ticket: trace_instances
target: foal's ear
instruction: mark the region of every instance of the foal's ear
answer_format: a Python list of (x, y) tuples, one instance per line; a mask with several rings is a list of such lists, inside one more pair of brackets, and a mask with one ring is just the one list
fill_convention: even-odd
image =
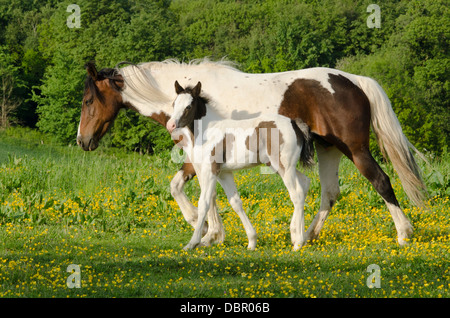
[(201, 91), (201, 82), (198, 82), (196, 86), (192, 89), (192, 94), (194, 97), (198, 97), (200, 95)]
[(98, 73), (95, 66), (94, 62), (87, 62), (89, 63), (85, 64), (85, 67), (88, 73), (93, 79), (93, 80), (97, 80)]
[(177, 94), (179, 94), (183, 92), (184, 92), (184, 90), (182, 86), (177, 82), (179, 81), (175, 81), (175, 90)]

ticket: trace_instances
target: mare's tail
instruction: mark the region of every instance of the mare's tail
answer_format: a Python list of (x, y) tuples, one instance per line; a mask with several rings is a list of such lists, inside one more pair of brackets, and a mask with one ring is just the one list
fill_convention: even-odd
[(364, 92), (370, 101), (371, 117), (371, 124), (376, 136), (377, 141), (385, 158), (389, 158), (393, 165), (399, 177), (405, 191), (412, 202), (422, 207), (426, 192), (426, 187), (420, 175), (420, 170), (410, 150), (411, 147), (422, 159), (426, 160), (422, 154), (411, 144), (403, 133), (399, 122), (393, 110), (390, 102), (386, 94), (379, 84), (374, 80), (368, 77), (358, 76), (357, 78), (360, 87)]

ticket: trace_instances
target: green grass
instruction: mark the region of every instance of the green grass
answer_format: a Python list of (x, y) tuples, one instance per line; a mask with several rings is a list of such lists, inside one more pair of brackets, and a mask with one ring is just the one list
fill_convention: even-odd
[[(236, 180), (247, 212), (258, 233), (258, 245), (255, 251), (246, 251), (246, 236), (240, 221), (227, 203), (223, 193), (219, 188), (218, 203), (227, 235), (223, 244), (186, 252), (181, 249), (189, 240), (193, 230), (184, 220), (170, 194), (169, 182), (180, 166), (171, 161), (168, 152), (157, 156), (144, 156), (101, 147), (94, 152), (87, 153), (76, 147), (56, 146), (45, 136), (29, 130), (16, 129), (0, 133), (0, 297), (450, 297), (450, 276), (449, 155), (432, 161), (432, 166), (422, 166), (431, 195), (424, 210), (409, 205), (399, 182), (388, 165), (383, 166), (390, 176), (398, 198), (415, 228), (415, 234), (408, 247), (400, 248), (396, 243), (393, 222), (381, 199), (346, 158), (341, 162), (340, 177), (342, 195), (325, 224), (319, 241), (296, 252), (291, 251), (289, 229), (292, 206), (281, 180), (275, 175), (260, 175), (258, 168), (237, 173)], [(310, 223), (320, 204), (320, 184), (316, 167), (306, 172), (312, 180), (305, 213), (306, 225)], [(67, 288), (66, 281), (71, 273), (65, 271), (70, 264), (79, 264), (81, 271), (81, 288)], [(368, 288), (366, 282), (369, 274), (366, 267), (375, 263), (381, 268), (381, 288)], [(199, 188), (195, 179), (186, 186), (186, 193), (197, 204)]]

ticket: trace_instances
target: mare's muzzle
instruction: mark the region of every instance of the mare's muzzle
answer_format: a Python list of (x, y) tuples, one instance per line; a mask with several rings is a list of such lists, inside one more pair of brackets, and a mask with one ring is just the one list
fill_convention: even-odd
[(77, 143), (83, 150), (87, 151), (91, 151), (95, 150), (98, 146), (98, 141), (95, 140), (94, 137), (87, 137), (83, 138), (82, 136), (78, 135), (77, 138)]

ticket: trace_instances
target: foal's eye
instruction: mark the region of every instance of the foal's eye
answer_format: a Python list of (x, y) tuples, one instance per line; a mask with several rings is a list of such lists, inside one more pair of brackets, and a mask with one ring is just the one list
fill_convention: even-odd
[(186, 108), (186, 110), (190, 110), (192, 107), (192, 105), (188, 105)]

